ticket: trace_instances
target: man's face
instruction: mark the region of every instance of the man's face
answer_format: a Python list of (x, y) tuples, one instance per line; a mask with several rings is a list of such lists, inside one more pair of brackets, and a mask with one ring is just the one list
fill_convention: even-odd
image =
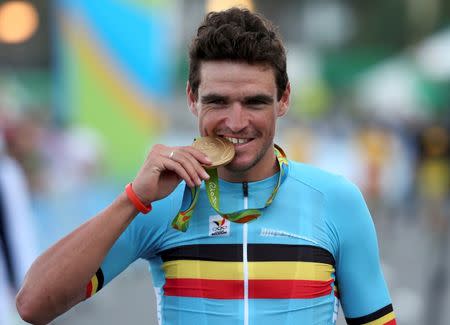
[(225, 61), (210, 61), (201, 63), (200, 74), (200, 83), (196, 97), (188, 85), (187, 89), (188, 103), (191, 110), (198, 118), (200, 134), (204, 136), (217, 136), (226, 138), (234, 143), (236, 154), (232, 162), (225, 167), (230, 172), (245, 173), (255, 166), (255, 169), (261, 169), (267, 164), (273, 164), (273, 152), (272, 147), (277, 117), (284, 115), (288, 108), (290, 90), (288, 86), (281, 99), (277, 101), (277, 89), (273, 69), (265, 65), (250, 65), (246, 63), (241, 63)]

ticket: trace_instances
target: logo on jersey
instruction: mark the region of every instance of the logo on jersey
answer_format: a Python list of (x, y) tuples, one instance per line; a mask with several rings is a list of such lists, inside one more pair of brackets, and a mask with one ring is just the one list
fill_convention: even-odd
[(209, 236), (229, 236), (230, 232), (230, 221), (221, 217), (220, 215), (209, 216)]
[(311, 238), (301, 235), (289, 232), (282, 230), (266, 228), (261, 228), (260, 236), (267, 237), (288, 237), (296, 239), (301, 239), (315, 244), (319, 246), (321, 245), (315, 240)]

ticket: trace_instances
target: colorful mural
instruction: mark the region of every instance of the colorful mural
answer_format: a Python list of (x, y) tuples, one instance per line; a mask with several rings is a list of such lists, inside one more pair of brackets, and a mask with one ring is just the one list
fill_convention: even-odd
[(57, 114), (63, 122), (95, 129), (104, 140), (107, 166), (108, 171), (120, 177), (132, 176), (143, 159), (155, 136), (161, 132), (165, 124), (165, 118), (161, 104), (165, 98), (171, 95), (174, 75), (171, 64), (174, 43), (171, 31), (174, 27), (171, 8), (159, 1), (83, 1), (58, 0), (56, 7), (58, 20), (56, 34), (57, 44), (56, 48)]

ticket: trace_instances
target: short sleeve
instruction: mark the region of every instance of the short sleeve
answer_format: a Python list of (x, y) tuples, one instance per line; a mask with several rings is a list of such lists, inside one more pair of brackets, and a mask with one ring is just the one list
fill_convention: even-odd
[(146, 215), (140, 214), (137, 216), (118, 239), (106, 256), (101, 265), (99, 272), (101, 272), (100, 276), (103, 277), (103, 286), (108, 283), (123, 271), (131, 264), (139, 258), (150, 259), (154, 257), (163, 239), (172, 219), (176, 214), (180, 204), (182, 189), (180, 185), (171, 195), (164, 199), (153, 203), (152, 211)]
[(381, 269), (376, 232), (370, 213), (358, 187), (340, 177), (338, 186), (332, 192), (327, 195), (327, 213), (332, 216), (338, 236), (338, 250), (336, 264), (336, 278), (339, 295), (344, 313), (348, 324), (364, 324), (374, 322), (374, 324), (395, 324), (395, 317), (386, 283)]

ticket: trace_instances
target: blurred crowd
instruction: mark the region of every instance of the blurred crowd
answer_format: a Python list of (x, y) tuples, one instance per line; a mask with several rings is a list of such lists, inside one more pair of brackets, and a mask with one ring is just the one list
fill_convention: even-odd
[(73, 188), (88, 181), (101, 176), (102, 164), (102, 145), (100, 137), (94, 131), (77, 127), (56, 127), (49, 116), (49, 110), (15, 112), (3, 106), (0, 115), (0, 122), (5, 152), (19, 163), (26, 176), (31, 192), (36, 195), (48, 192), (63, 191)]
[(403, 215), (412, 222), (421, 216), (430, 216), (430, 223), (440, 229), (445, 219), (445, 207), (449, 199), (450, 169), (449, 126), (438, 122), (426, 122), (407, 125), (395, 126), (383, 122), (361, 121), (349, 117), (345, 119), (335, 118), (322, 121), (309, 126), (300, 126), (287, 128), (284, 139), (293, 158), (302, 161), (309, 162), (331, 171), (344, 175), (360, 186), (374, 214)]
[[(100, 139), (95, 132), (78, 128), (56, 128), (49, 118), (48, 110), (38, 112), (25, 109), (20, 111), (4, 103), (9, 101), (2, 97), (0, 101), (0, 324), (11, 324), (10, 315), (14, 315), (14, 296), (23, 280), (28, 268), (41, 251), (59, 238), (72, 227), (80, 223), (80, 218), (74, 218), (74, 215), (61, 213), (74, 193), (83, 190), (102, 176), (102, 147)], [(59, 200), (58, 209), (48, 215), (49, 207)], [(70, 223), (64, 222), (65, 218), (73, 219)]]

